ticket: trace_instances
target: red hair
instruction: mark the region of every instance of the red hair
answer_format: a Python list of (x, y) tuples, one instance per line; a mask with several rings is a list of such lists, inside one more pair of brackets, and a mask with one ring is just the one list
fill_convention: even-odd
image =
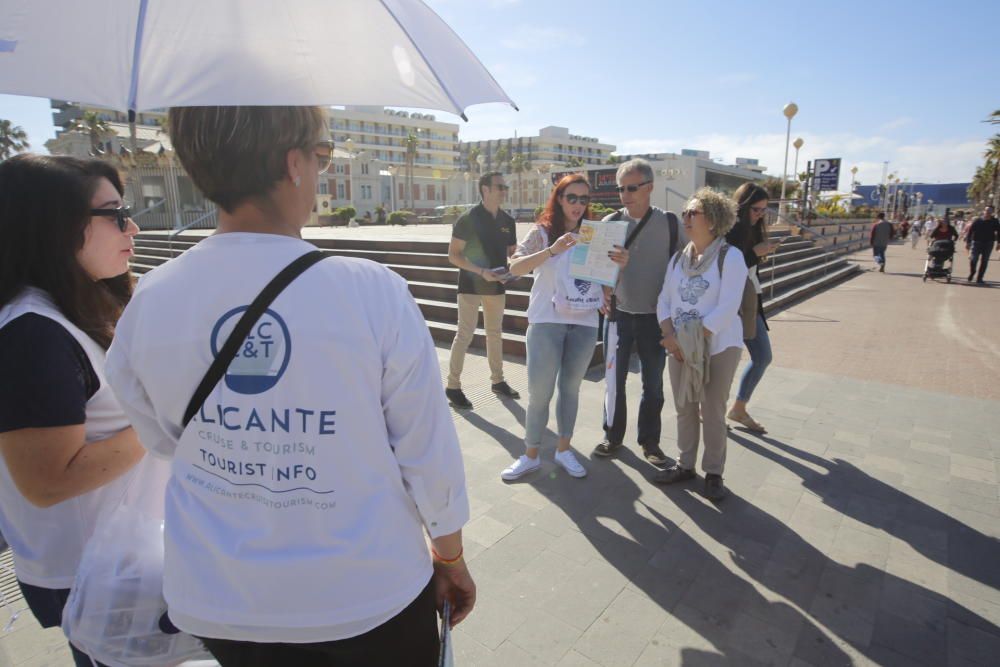
[[(575, 184), (585, 184), (590, 191), (590, 185), (588, 179), (581, 173), (567, 175), (560, 179), (552, 191), (544, 209), (539, 218), (538, 224), (545, 230), (549, 238), (549, 243), (553, 242), (567, 231), (566, 226), (566, 220), (559, 199), (568, 187)], [(591, 212), (588, 204), (582, 218), (587, 220)]]

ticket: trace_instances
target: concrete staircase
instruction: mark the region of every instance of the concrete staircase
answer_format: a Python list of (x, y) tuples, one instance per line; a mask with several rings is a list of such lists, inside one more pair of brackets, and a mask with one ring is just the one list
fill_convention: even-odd
[[(331, 255), (368, 259), (385, 265), (406, 279), (435, 339), (449, 343), (455, 335), (457, 316), (457, 270), (447, 262), (447, 242), (352, 239), (313, 239), (315, 244)], [(765, 300), (765, 312), (772, 312), (845, 280), (857, 272), (859, 267), (847, 262), (843, 256), (860, 248), (861, 240), (846, 238), (846, 233), (814, 240), (792, 235), (788, 229), (771, 231), (772, 237), (783, 241), (773, 260), (759, 267)], [(506, 308), (503, 327), (504, 352), (516, 356), (525, 356), (525, 333), (528, 325), (526, 312), (533, 278), (527, 275), (508, 284)], [(136, 253), (132, 263), (133, 273), (145, 273), (194, 245), (204, 237), (196, 234), (183, 234), (170, 240), (164, 232), (142, 232), (135, 238)], [(481, 313), (473, 346), (484, 347), (486, 343)]]

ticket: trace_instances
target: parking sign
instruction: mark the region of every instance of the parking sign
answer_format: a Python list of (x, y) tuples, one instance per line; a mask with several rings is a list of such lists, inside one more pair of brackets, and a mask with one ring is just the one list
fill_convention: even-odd
[(819, 192), (826, 191), (835, 191), (839, 189), (839, 177), (841, 162), (841, 158), (835, 158), (831, 159), (820, 159), (815, 162), (815, 184), (814, 189)]

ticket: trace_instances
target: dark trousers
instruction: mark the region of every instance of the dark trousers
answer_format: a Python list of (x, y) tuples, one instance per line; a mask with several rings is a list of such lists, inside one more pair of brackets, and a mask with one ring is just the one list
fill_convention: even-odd
[[(30, 585), (17, 580), (25, 601), (42, 628), (56, 627), (61, 625), (63, 609), (69, 597), (70, 589), (48, 589)], [(76, 667), (107, 667), (93, 660), (70, 644), (71, 653)]]
[(368, 667), (434, 667), (438, 662), (439, 644), (436, 606), (433, 579), (409, 606), (387, 622), (361, 635), (341, 640), (317, 643), (262, 643), (206, 638), (200, 638), (222, 667), (332, 667), (364, 665)]
[(618, 336), (616, 374), (616, 398), (613, 417), (609, 426), (608, 415), (604, 415), (604, 428), (608, 441), (614, 444), (622, 444), (625, 435), (627, 418), (626, 385), (630, 356), (633, 349), (637, 350), (641, 364), (642, 392), (638, 417), (638, 443), (644, 447), (659, 445), (661, 433), (661, 414), (664, 402), (663, 377), (666, 355), (661, 343), (662, 336), (656, 314), (631, 314), (619, 311), (617, 315), (617, 326)]
[[(992, 244), (982, 248), (974, 244), (971, 246), (970, 263), (970, 277), (975, 275), (977, 282), (983, 282), (990, 255), (993, 247)], [(977, 271), (977, 261), (979, 266)]]
[(886, 262), (885, 254), (888, 246), (873, 245), (873, 253), (876, 263), (882, 266), (884, 266)]

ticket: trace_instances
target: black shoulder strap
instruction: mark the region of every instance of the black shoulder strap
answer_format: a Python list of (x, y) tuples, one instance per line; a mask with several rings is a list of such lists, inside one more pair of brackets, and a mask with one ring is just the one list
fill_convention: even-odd
[(185, 411), (181, 427), (186, 427), (222, 377), (238, 351), (240, 345), (250, 332), (252, 327), (279, 294), (304, 271), (325, 257), (324, 251), (316, 250), (302, 255), (287, 266), (268, 283), (243, 314), (217, 355), (192, 397)]
[[(638, 235), (651, 218), (653, 211), (653, 207), (651, 206), (643, 217), (628, 235), (624, 243), (624, 248), (628, 249)], [(617, 219), (621, 219), (622, 210), (619, 210), (617, 214), (619, 216)]]
[(669, 255), (672, 256), (676, 253), (678, 245), (679, 223), (677, 216), (672, 211), (667, 211), (666, 213), (668, 221), (669, 233), (670, 237), (669, 242)]
[(723, 273), (724, 260), (729, 248), (729, 244), (724, 242), (721, 247), (718, 254), (717, 259), (717, 266), (721, 277)]

